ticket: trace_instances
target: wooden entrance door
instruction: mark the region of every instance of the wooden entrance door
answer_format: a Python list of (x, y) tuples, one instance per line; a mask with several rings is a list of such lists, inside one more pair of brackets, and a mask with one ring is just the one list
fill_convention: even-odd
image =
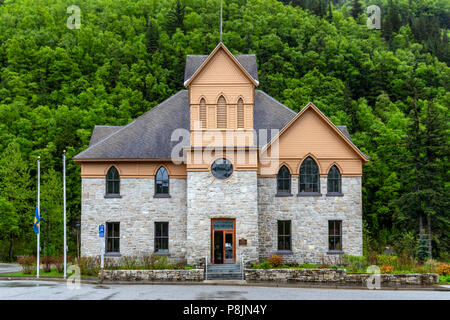
[(235, 223), (234, 219), (211, 219), (211, 228), (212, 232), (211, 239), (211, 254), (213, 263), (217, 264), (228, 263), (235, 263)]

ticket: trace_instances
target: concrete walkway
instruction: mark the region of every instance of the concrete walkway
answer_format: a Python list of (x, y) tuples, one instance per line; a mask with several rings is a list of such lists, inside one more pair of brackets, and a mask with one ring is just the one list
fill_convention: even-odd
[(19, 264), (12, 264), (4, 263), (0, 263), (0, 274), (8, 273), (12, 273), (21, 271), (21, 268)]

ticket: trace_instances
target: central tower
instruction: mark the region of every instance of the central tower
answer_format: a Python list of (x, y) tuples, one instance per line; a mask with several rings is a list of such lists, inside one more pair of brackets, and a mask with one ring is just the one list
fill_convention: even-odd
[[(207, 257), (209, 263), (233, 263), (242, 257), (257, 259), (258, 255), (257, 173), (258, 167), (257, 154), (258, 150), (255, 144), (253, 120), (255, 88), (259, 83), (257, 78), (256, 55), (233, 55), (221, 41), (209, 56), (187, 55), (184, 86), (188, 87), (190, 111), (190, 146), (185, 149), (187, 177), (187, 263), (196, 263), (198, 259)], [(238, 239), (242, 240), (242, 245), (238, 245)], [(219, 229), (225, 226), (230, 229)]]

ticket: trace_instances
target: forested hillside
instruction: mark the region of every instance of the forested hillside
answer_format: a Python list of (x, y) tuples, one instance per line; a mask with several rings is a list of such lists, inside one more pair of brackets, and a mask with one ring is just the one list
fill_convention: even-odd
[[(256, 53), (261, 89), (297, 112), (311, 100), (337, 125), (347, 125), (356, 145), (373, 159), (364, 167), (363, 185), (364, 249), (381, 251), (386, 245), (414, 256), (420, 232), (432, 242), (433, 256), (447, 257), (450, 250), (449, 135), (450, 75), (447, 33), (450, 10), (448, 1), (440, 0), (415, 1), (391, 0), (368, 1), (382, 6), (382, 30), (367, 29), (365, 15), (366, 1), (360, 1), (361, 9), (353, 11), (356, 1), (319, 1), (321, 10), (310, 7), (311, 1), (239, 0), (224, 0), (224, 43), (234, 53)], [(50, 219), (50, 254), (62, 253), (62, 151), (67, 149), (69, 241), (70, 254), (76, 255), (76, 225), (80, 212), (80, 169), (70, 158), (87, 147), (94, 125), (124, 125), (182, 88), (186, 54), (209, 54), (219, 41), (219, 0), (77, 0), (0, 0), (0, 260), (9, 260), (18, 255), (35, 253), (36, 244), (32, 226), (36, 195), (36, 157), (41, 155), (41, 207), (47, 209)], [(80, 30), (67, 28), (67, 6), (77, 4), (81, 10), (81, 26)]]

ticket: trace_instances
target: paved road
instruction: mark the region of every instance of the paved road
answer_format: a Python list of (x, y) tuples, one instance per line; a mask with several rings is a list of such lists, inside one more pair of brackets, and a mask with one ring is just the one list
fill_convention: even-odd
[(374, 291), (350, 289), (275, 288), (240, 286), (194, 285), (108, 285), (82, 284), (79, 289), (69, 290), (64, 282), (38, 281), (0, 281), (0, 300), (32, 299), (75, 300), (107, 300), (111, 299), (138, 300), (216, 300), (243, 300), (250, 299), (273, 300), (281, 299), (290, 300), (375, 300), (385, 299), (414, 300), (420, 299), (429, 300), (450, 300), (450, 291), (429, 291), (379, 290)]
[(10, 273), (17, 272), (21, 271), (21, 268), (19, 264), (12, 264), (0, 263), (0, 274), (5, 273)]

